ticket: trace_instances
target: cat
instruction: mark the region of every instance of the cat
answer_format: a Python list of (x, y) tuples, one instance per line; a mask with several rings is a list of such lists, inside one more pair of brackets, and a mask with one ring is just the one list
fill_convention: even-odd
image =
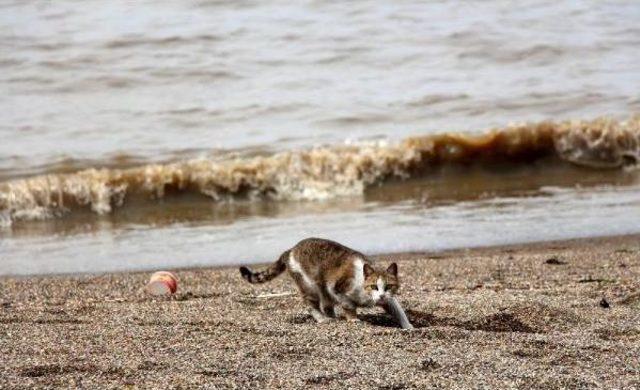
[(309, 238), (301, 241), (292, 248), (284, 252), (277, 261), (261, 272), (254, 272), (246, 267), (240, 267), (240, 272), (243, 278), (250, 283), (262, 283), (272, 280), (286, 270), (295, 282), (302, 297), (310, 308), (312, 316), (319, 324), (334, 318), (342, 317), (348, 320), (357, 321), (357, 307), (385, 306), (399, 290), (398, 266), (393, 262), (384, 272), (374, 268), (365, 255), (352, 249), (333, 241), (317, 238)]

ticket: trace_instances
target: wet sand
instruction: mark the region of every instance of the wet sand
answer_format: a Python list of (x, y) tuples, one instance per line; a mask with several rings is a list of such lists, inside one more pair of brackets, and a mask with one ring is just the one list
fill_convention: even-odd
[(176, 270), (181, 282), (178, 293), (170, 298), (150, 298), (141, 289), (150, 273), (16, 278), (0, 278), (0, 388), (36, 387), (243, 388), (361, 388), (395, 389), (414, 388), (640, 388), (640, 235), (453, 251), (442, 253), (402, 253), (376, 257), (380, 262), (398, 261), (403, 283), (400, 297), (416, 329), (402, 332), (379, 308), (361, 311), (359, 323), (336, 321), (320, 325), (314, 324), (297, 295), (259, 297), (264, 294), (295, 292), (287, 276), (258, 287), (243, 283), (236, 269)]

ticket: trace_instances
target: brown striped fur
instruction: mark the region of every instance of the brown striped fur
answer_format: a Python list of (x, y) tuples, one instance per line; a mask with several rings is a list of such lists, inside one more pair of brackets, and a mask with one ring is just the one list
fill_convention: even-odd
[(240, 271), (243, 278), (250, 283), (254, 284), (257, 283), (263, 283), (271, 280), (278, 276), (286, 270), (286, 261), (289, 255), (289, 251), (285, 251), (276, 262), (272, 264), (264, 270), (260, 272), (253, 272), (246, 267), (240, 267)]

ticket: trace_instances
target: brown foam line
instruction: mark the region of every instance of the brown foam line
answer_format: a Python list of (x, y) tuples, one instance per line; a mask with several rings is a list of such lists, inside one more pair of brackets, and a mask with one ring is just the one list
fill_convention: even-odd
[(148, 198), (161, 198), (168, 194), (189, 192), (205, 195), (217, 201), (232, 198), (319, 199), (362, 194), (366, 187), (393, 177), (416, 177), (437, 165), (450, 164), (481, 164), (499, 161), (517, 164), (526, 164), (543, 156), (554, 155), (572, 163), (594, 168), (618, 168), (640, 163), (640, 115), (623, 122), (601, 117), (591, 121), (546, 122), (495, 129), (480, 135), (449, 133), (407, 138), (398, 144), (386, 145), (382, 144), (326, 147), (280, 153), (271, 156), (236, 159), (219, 162), (208, 160), (193, 160), (177, 163), (148, 165), (125, 169), (89, 169), (69, 174), (52, 174), (0, 183), (0, 211), (5, 224), (17, 219), (41, 219), (53, 217), (78, 208), (88, 208), (99, 214), (110, 213), (113, 208), (122, 206), (130, 196), (142, 194)]

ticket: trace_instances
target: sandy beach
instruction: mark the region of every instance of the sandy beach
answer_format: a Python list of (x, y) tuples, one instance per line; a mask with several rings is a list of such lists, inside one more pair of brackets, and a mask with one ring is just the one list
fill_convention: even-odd
[(402, 280), (400, 297), (416, 330), (403, 332), (379, 309), (361, 310), (359, 323), (336, 321), (320, 325), (313, 323), (287, 276), (257, 287), (242, 281), (236, 268), (175, 270), (181, 282), (177, 293), (169, 298), (151, 298), (142, 289), (150, 273), (12, 278), (0, 278), (0, 349), (3, 355), (0, 370), (0, 388), (40, 387), (135, 388), (366, 388), (389, 389), (432, 388), (640, 388), (640, 235), (441, 252), (376, 255), (378, 262), (398, 261)]
[[(520, 7), (505, 1), (461, 2), (453, 0), (419, 2), (333, 1), (125, 0), (103, 1), (56, 0), (0, 2), (0, 140), (0, 389), (497, 389), (640, 389), (640, 78), (638, 1), (536, 1)], [(399, 265), (399, 296), (384, 302), (403, 324), (379, 307), (359, 309), (356, 322), (337, 319), (317, 324), (286, 274), (262, 286), (244, 282), (237, 267), (276, 260), (280, 254), (308, 236), (335, 240), (371, 257), (384, 271), (392, 261)], [(385, 286), (395, 291), (393, 276)]]

